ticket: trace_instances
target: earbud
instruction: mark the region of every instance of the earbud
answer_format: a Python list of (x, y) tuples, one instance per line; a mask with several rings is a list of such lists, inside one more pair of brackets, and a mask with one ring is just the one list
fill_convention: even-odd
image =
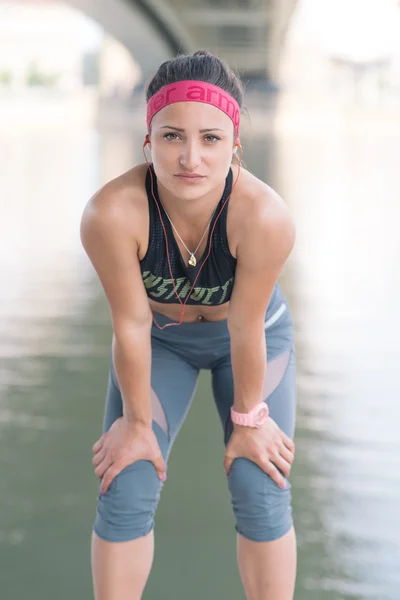
[(235, 149), (234, 151), (236, 155), (238, 148), (242, 152), (243, 149), (242, 148), (241, 143), (239, 137), (237, 137), (235, 143)]
[[(150, 141), (149, 134), (146, 134), (146, 135), (143, 142), (142, 150), (146, 163), (149, 164), (148, 161), (145, 150), (146, 145), (150, 145)], [(150, 151), (151, 153), (151, 148)]]

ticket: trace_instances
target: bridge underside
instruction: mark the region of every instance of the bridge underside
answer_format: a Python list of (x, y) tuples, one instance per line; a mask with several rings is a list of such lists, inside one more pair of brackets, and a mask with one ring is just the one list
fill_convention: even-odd
[(106, 31), (126, 46), (140, 65), (142, 70), (144, 81), (152, 74), (162, 62), (181, 53), (189, 53), (199, 49), (206, 49), (222, 57), (246, 79), (279, 83), (279, 57), (288, 25), (297, 0), (100, 0), (67, 0), (73, 5), (103, 26)]

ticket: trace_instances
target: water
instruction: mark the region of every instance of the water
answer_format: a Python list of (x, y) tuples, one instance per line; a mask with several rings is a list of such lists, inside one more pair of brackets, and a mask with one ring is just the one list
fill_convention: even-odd
[[(295, 461), (291, 476), (299, 555), (296, 600), (400, 600), (400, 554), (399, 383), (397, 377), (400, 297), (398, 228), (399, 216), (398, 158), (400, 142), (392, 127), (372, 125), (369, 117), (356, 114), (325, 126), (267, 131), (255, 126), (242, 137), (247, 166), (284, 196), (296, 218), (297, 243), (280, 279), (295, 318), (298, 371), (298, 402)], [(0, 584), (4, 600), (92, 598), (89, 558), (91, 531), (98, 485), (91, 463), (91, 446), (101, 433), (111, 331), (109, 310), (101, 287), (79, 241), (79, 219), (87, 199), (103, 183), (140, 161), (142, 133), (67, 127), (46, 130), (34, 126), (4, 133), (1, 141), (2, 189), (0, 204), (0, 416)], [(172, 451), (167, 483), (156, 518), (156, 552), (153, 570), (145, 594), (146, 599), (244, 598), (236, 565), (233, 520), (222, 464), (223, 446), (219, 422), (211, 398), (208, 374), (203, 374), (193, 407)]]

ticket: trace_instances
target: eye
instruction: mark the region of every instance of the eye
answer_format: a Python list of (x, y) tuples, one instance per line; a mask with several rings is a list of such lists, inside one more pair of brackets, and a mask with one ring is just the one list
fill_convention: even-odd
[(221, 139), (217, 136), (210, 134), (208, 135), (206, 135), (204, 139), (208, 142), (213, 143)]
[(163, 137), (168, 140), (176, 139), (180, 137), (177, 135), (179, 134), (170, 132), (165, 134), (164, 135)]

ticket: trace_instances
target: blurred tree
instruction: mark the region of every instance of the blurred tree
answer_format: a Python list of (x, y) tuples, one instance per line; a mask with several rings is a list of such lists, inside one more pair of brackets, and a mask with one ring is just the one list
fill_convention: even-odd
[(52, 74), (46, 73), (40, 70), (36, 63), (31, 63), (27, 70), (26, 78), (26, 82), (28, 86), (37, 86), (54, 87), (59, 82), (60, 75), (55, 73)]
[(10, 86), (12, 81), (12, 75), (10, 71), (9, 71), (4, 70), (0, 71), (0, 85), (6, 86)]

